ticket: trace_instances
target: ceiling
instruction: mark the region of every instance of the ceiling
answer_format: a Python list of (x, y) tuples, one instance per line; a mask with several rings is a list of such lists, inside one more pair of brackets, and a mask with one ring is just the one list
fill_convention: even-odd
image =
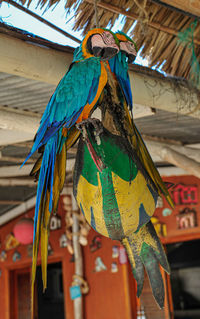
[[(178, 0), (174, 1), (170, 0), (114, 0), (104, 0), (100, 1), (86, 0), (82, 1), (72, 0), (65, 0), (66, 13), (73, 10), (75, 19), (74, 30), (82, 30), (83, 34), (96, 26), (111, 28), (117, 23), (122, 30), (130, 35), (137, 44), (143, 58), (148, 58), (150, 67), (162, 65), (162, 69), (168, 74), (183, 77), (193, 81), (194, 85), (200, 86), (200, 76), (195, 72), (200, 56), (200, 25), (199, 21), (200, 9), (200, 4), (199, 0)], [(46, 5), (50, 8), (61, 0), (36, 0), (37, 4), (42, 6)], [(21, 0), (21, 3), (25, 4), (25, 0)], [(29, 4), (33, 1), (29, 0)]]

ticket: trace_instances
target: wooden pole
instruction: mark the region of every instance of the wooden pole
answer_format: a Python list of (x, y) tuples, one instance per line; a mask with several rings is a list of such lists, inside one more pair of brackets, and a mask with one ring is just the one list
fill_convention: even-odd
[[(83, 261), (81, 247), (79, 241), (79, 234), (78, 236), (79, 230), (79, 220), (77, 214), (78, 208), (75, 200), (72, 194), (72, 208), (74, 213), (73, 216), (73, 223), (72, 227), (73, 235), (73, 246), (74, 250), (75, 270), (75, 275), (80, 276), (78, 277), (83, 277)], [(83, 319), (83, 303), (82, 296), (75, 299), (74, 300), (74, 319)], [(78, 279), (74, 279), (74, 281), (77, 281), (77, 285), (81, 285)]]
[(26, 8), (12, 0), (4, 0), (4, 2), (6, 2), (10, 4), (20, 10), (30, 15), (38, 20), (43, 23), (47, 25), (51, 28), (64, 35), (65, 36), (78, 43), (82, 43), (80, 42), (82, 41), (75, 37), (51, 23), (38, 15)]
[(200, 164), (194, 160), (176, 151), (171, 149), (168, 147), (164, 147), (161, 151), (160, 155), (163, 160), (168, 162), (183, 169), (187, 171), (193, 175), (199, 178), (200, 178)]

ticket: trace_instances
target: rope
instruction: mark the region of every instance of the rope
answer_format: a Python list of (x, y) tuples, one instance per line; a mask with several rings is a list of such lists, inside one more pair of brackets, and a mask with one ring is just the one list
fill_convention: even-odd
[(95, 16), (95, 20), (96, 28), (99, 28), (99, 22), (98, 15), (98, 11), (97, 4), (98, 0), (94, 0), (94, 4)]
[(80, 287), (82, 294), (87, 294), (89, 291), (89, 286), (86, 280), (82, 279), (84, 278), (78, 275), (74, 274), (72, 278), (72, 286), (76, 286), (77, 284), (81, 286)]
[(134, 0), (135, 3), (140, 10), (144, 13), (145, 17), (145, 20), (144, 18), (143, 23), (148, 23), (149, 19), (149, 17), (147, 11), (145, 10), (146, 6), (147, 0), (144, 0), (144, 2), (142, 6), (137, 0)]

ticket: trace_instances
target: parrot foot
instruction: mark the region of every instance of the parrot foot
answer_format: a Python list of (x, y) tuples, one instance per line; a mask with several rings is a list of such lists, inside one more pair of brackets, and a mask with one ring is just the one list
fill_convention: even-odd
[(86, 136), (86, 127), (87, 127), (91, 124), (93, 125), (94, 129), (94, 134), (97, 145), (101, 145), (100, 134), (103, 133), (103, 126), (99, 119), (93, 118), (89, 118), (85, 120), (84, 120), (76, 125), (77, 129), (78, 129), (82, 132), (84, 140)]

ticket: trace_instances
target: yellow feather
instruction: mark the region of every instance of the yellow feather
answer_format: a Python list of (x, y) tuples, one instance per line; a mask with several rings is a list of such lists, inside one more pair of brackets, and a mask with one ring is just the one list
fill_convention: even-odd
[[(41, 239), (41, 265), (42, 271), (43, 289), (45, 290), (47, 286), (47, 269), (48, 247), (49, 229), (50, 217), (49, 206), (50, 194), (48, 188), (44, 199), (44, 189), (42, 193), (38, 216), (37, 229), (33, 246), (32, 272), (32, 283), (31, 292), (32, 296), (31, 299), (32, 319), (34, 318), (34, 287), (36, 274), (37, 264), (37, 259), (39, 247), (39, 243)], [(54, 171), (53, 196), (53, 213), (57, 208), (59, 197), (64, 185), (66, 172), (66, 148), (64, 144), (62, 150), (58, 155), (57, 153)]]
[(30, 176), (33, 176), (40, 170), (43, 156), (43, 153), (37, 160), (33, 167), (33, 168), (30, 173)]
[(48, 250), (48, 246), (49, 228), (50, 215), (49, 208), (49, 201), (50, 195), (48, 190), (47, 189), (46, 195), (44, 208), (43, 217), (41, 225), (41, 265), (42, 273), (43, 287), (43, 291), (46, 289), (47, 285), (47, 264)]

